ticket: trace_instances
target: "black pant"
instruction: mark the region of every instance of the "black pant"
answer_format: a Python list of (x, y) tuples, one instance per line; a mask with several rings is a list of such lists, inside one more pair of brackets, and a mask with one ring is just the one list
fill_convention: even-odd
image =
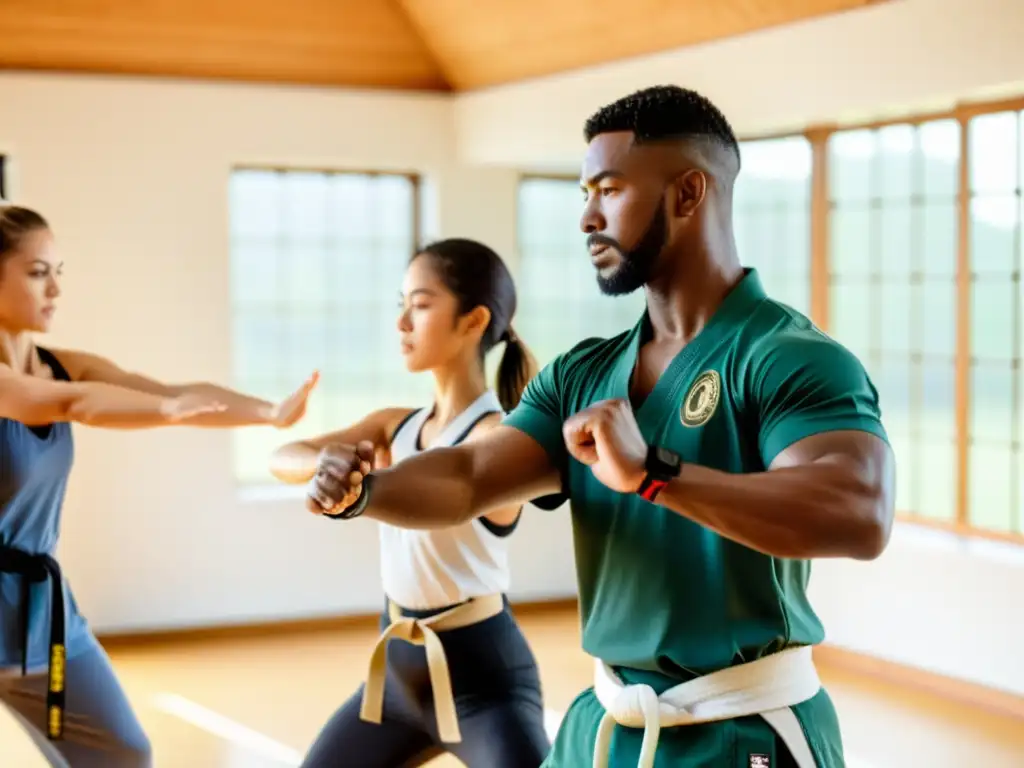
[[(542, 695), (536, 661), (506, 602), (504, 612), (477, 624), (438, 633), (446, 653), (462, 738), (461, 743), (443, 744), (438, 735), (425, 649), (396, 639), (389, 643), (382, 724), (364, 722), (359, 717), (363, 686), (329, 719), (307, 754), (302, 768), (334, 768), (341, 765), (362, 768), (402, 768), (418, 766), (444, 751), (451, 752), (470, 768), (538, 768), (551, 747), (544, 726)], [(402, 610), (404, 615), (419, 618), (442, 612)], [(382, 632), (389, 623), (386, 612), (380, 622)]]

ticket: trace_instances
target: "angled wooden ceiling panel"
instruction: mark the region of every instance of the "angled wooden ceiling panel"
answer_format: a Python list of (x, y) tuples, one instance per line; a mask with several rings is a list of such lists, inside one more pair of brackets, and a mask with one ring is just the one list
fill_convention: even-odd
[(153, 75), (250, 81), (439, 91), (481, 88), (690, 45), (889, 0), (560, 0), (0, 0), (0, 68)]
[(481, 88), (710, 41), (819, 16), (873, 5), (887, 0), (407, 0), (405, 0), (398, 0), (431, 48), (456, 91)]
[(0, 0), (0, 68), (179, 76), (253, 81), (433, 90), (449, 90), (445, 77), (399, 5), (389, 0)]

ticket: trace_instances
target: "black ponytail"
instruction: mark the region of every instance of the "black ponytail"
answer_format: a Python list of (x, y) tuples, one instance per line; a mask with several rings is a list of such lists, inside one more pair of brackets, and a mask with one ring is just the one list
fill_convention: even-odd
[(505, 348), (500, 361), (496, 378), (496, 393), (504, 411), (510, 412), (517, 406), (528, 383), (537, 374), (537, 362), (527, 347), (510, 326), (504, 337)]
[(499, 401), (505, 411), (510, 411), (517, 405), (526, 386), (537, 370), (536, 362), (529, 350), (511, 327), (517, 303), (514, 281), (503, 260), (490, 248), (474, 240), (459, 238), (453, 238), (435, 242), (425, 247), (412, 258), (423, 255), (431, 259), (442, 282), (457, 297), (460, 312), (467, 313), (479, 306), (485, 306), (490, 311), (490, 321), (481, 338), (480, 349), (481, 360), (498, 343), (505, 343), (497, 374), (496, 389)]

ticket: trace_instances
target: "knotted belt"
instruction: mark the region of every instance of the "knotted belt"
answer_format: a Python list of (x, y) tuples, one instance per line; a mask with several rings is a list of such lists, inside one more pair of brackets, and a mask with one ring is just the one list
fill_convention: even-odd
[(51, 596), (50, 635), (48, 673), (46, 730), (49, 740), (59, 740), (63, 737), (65, 698), (65, 614), (62, 576), (60, 566), (54, 558), (46, 554), (32, 554), (13, 547), (0, 546), (0, 573), (15, 574), (21, 576), (21, 600), (19, 614), (19, 628), (21, 637), (22, 675), (27, 674), (27, 667), (29, 640), (29, 613), (31, 594), (30, 585), (50, 581)]
[(475, 598), (432, 616), (421, 619), (403, 616), (400, 607), (388, 599), (389, 625), (380, 636), (372, 652), (360, 713), (361, 719), (376, 724), (382, 723), (386, 668), (387, 643), (394, 639), (399, 639), (425, 648), (439, 734), (442, 741), (448, 743), (459, 743), (461, 737), (446, 654), (437, 632), (453, 630), (479, 623), (504, 611), (504, 602), (501, 593)]
[(593, 768), (607, 768), (612, 735), (615, 725), (645, 729), (637, 768), (653, 768), (660, 729), (756, 715), (763, 717), (782, 739), (791, 753), (798, 768), (815, 768), (815, 761), (798, 720), (790, 708), (817, 695), (821, 686), (809, 645), (789, 649), (743, 664), (723, 669), (670, 688), (659, 696), (649, 685), (626, 685), (609, 666), (600, 660), (596, 660), (594, 690), (597, 698), (606, 711), (600, 723), (595, 745)]

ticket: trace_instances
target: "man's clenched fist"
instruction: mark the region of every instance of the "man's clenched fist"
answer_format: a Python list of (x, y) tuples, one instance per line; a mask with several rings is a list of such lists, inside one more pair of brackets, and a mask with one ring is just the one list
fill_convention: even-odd
[(375, 451), (373, 443), (364, 440), (357, 445), (333, 444), (324, 447), (321, 451), (316, 470), (308, 485), (306, 503), (307, 509), (316, 514), (337, 514), (357, 501), (361, 493), (363, 480), (373, 469)]

